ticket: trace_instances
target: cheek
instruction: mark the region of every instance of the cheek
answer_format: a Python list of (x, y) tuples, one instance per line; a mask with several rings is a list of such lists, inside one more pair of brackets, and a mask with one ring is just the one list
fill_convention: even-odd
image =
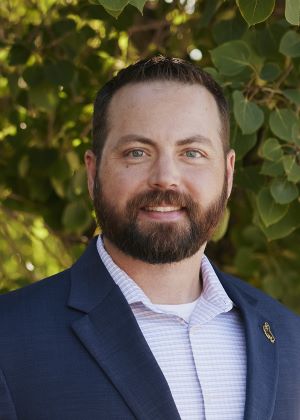
[(190, 173), (186, 173), (187, 184), (190, 193), (195, 200), (199, 199), (203, 201), (208, 202), (212, 201), (221, 193), (223, 185), (224, 179), (224, 167), (220, 168), (215, 168), (215, 170), (208, 169), (199, 171), (196, 173), (192, 171)]
[(113, 164), (109, 167), (101, 169), (101, 175), (103, 192), (106, 197), (110, 197), (110, 200), (115, 203), (116, 207), (123, 208), (132, 197), (138, 192), (142, 189), (141, 186), (142, 182), (141, 177), (136, 174), (132, 173), (130, 169), (125, 166), (121, 168), (113, 168)]

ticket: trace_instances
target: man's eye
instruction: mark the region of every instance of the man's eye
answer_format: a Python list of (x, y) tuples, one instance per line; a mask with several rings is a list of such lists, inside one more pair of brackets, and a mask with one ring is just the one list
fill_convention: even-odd
[(190, 158), (195, 158), (202, 157), (202, 155), (199, 151), (195, 150), (189, 150), (185, 152), (186, 156)]
[(144, 151), (139, 149), (134, 149), (136, 150), (130, 150), (132, 151), (128, 152), (128, 156), (131, 157), (135, 158), (139, 158), (144, 156)]

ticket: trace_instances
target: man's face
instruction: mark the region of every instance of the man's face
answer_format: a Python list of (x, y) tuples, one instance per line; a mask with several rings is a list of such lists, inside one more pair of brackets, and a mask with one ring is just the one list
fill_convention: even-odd
[(216, 103), (212, 95), (202, 86), (161, 81), (127, 85), (115, 94), (110, 104), (108, 116), (108, 134), (99, 167), (96, 168), (95, 159), (86, 157), (89, 180), (89, 189), (93, 198), (96, 214), (104, 236), (125, 253), (135, 258), (154, 264), (175, 262), (193, 256), (210, 238), (223, 213), (231, 189), (234, 163), (234, 152), (232, 151), (225, 157), (223, 152), (221, 123)]

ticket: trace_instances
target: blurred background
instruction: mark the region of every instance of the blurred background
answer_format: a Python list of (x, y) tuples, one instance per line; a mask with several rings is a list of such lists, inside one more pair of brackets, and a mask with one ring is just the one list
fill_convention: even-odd
[(91, 141), (91, 120), (94, 100), (97, 90), (120, 69), (137, 60), (155, 54), (161, 54), (183, 58), (205, 69), (222, 85), (231, 108), (231, 142), (237, 153), (235, 184), (226, 215), (206, 252), (221, 268), (250, 282), (300, 313), (300, 208), (299, 197), (300, 163), (299, 110), (300, 102), (299, 79), (300, 63), (299, 2), (291, 0), (282, 1), (164, 0), (143, 1), (109, 0), (2, 0), (0, 4), (0, 283), (1, 293), (18, 288), (68, 267), (81, 254), (89, 240), (97, 231), (90, 200), (87, 192), (83, 156)]

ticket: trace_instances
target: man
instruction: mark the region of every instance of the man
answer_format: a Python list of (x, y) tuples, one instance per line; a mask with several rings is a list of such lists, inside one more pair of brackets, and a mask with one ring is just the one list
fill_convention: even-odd
[(93, 151), (87, 151), (85, 157), (89, 190), (103, 235), (93, 239), (83, 256), (68, 270), (0, 298), (0, 420), (92, 420), (97, 419), (186, 420), (300, 420), (300, 319), (277, 302), (243, 282), (217, 270), (204, 255), (205, 246), (221, 218), (232, 187), (235, 154), (229, 147), (228, 109), (220, 87), (205, 72), (181, 60), (155, 57), (124, 69), (101, 89), (96, 98), (93, 129)]

